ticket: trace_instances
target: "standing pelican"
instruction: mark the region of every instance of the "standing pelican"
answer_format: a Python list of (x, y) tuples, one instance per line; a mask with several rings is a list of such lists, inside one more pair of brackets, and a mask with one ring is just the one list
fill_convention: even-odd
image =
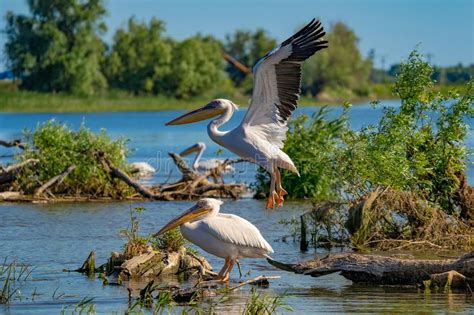
[(179, 226), (183, 237), (201, 248), (211, 254), (225, 259), (225, 263), (218, 275), (217, 280), (224, 281), (228, 281), (230, 273), (235, 263), (240, 258), (260, 258), (267, 257), (267, 253), (273, 253), (273, 249), (263, 237), (258, 229), (248, 221), (236, 215), (219, 213), (220, 207), (224, 202), (211, 198), (205, 198), (198, 201), (196, 205), (192, 207), (179, 216), (173, 219), (154, 235), (156, 237)]
[(232, 101), (224, 99), (215, 99), (203, 107), (185, 114), (167, 123), (167, 125), (187, 124), (220, 115), (210, 122), (207, 129), (209, 135), (212, 140), (228, 149), (242, 158), (258, 164), (271, 174), (270, 193), (266, 204), (267, 208), (273, 208), (276, 200), (278, 206), (282, 206), (286, 192), (282, 187), (279, 168), (287, 169), (299, 175), (298, 170), (288, 155), (282, 151), (284, 140), (286, 139), (287, 121), (296, 108), (300, 93), (301, 73), (302, 62), (311, 56), (317, 51), (327, 47), (327, 41), (320, 40), (325, 34), (320, 22), (314, 19), (291, 37), (260, 59), (253, 68), (254, 78), (254, 87), (250, 106), (241, 124), (233, 130), (227, 131), (222, 131), (217, 128), (229, 121), (237, 107)]
[[(188, 148), (179, 154), (182, 156), (186, 156), (194, 152), (198, 152), (194, 160), (192, 168), (200, 172), (204, 172), (217, 167), (225, 162), (223, 160), (215, 159), (201, 160), (202, 155), (206, 148), (205, 143), (201, 142), (197, 142), (196, 144)], [(224, 172), (233, 172), (234, 168), (230, 165), (226, 165)]]

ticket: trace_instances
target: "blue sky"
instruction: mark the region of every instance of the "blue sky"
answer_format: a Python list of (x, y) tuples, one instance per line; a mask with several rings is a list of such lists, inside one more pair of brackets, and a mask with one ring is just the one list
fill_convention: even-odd
[[(211, 34), (221, 39), (236, 29), (244, 29), (253, 30), (259, 27), (265, 28), (273, 36), (280, 40), (284, 40), (298, 27), (314, 17), (319, 17), (325, 26), (337, 21), (342, 21), (351, 27), (361, 39), (359, 45), (363, 54), (374, 48), (376, 52), (376, 64), (381, 67), (381, 59), (385, 58), (385, 67), (398, 62), (418, 45), (420, 52), (432, 54), (432, 63), (443, 66), (461, 63), (468, 64), (474, 62), (474, 0), (316, 0), (246, 0), (242, 1), (214, 0), (106, 0), (108, 15), (105, 20), (109, 28), (105, 38), (107, 42), (111, 41), (114, 31), (125, 23), (130, 16), (134, 15), (140, 20), (148, 20), (153, 16), (166, 21), (168, 35), (182, 39), (200, 32), (204, 34)], [(6, 12), (27, 13), (26, 0), (0, 0), (1, 29), (5, 24), (4, 16)], [(4, 35), (0, 33), (0, 52), (3, 60)], [(1, 62), (0, 69), (6, 68)]]

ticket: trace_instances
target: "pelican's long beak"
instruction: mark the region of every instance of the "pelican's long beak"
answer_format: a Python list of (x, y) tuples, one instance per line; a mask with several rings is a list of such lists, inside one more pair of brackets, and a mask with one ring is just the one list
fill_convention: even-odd
[(213, 209), (199, 206), (200, 205), (195, 205), (189, 209), (179, 216), (173, 219), (156, 233), (152, 236), (156, 237), (169, 231), (177, 227), (198, 217), (211, 211)]
[(205, 106), (201, 108), (191, 111), (172, 120), (166, 123), (166, 125), (174, 125), (187, 124), (196, 122), (211, 118), (224, 113), (224, 109), (213, 107), (211, 102)]
[(186, 149), (179, 154), (179, 155), (183, 157), (197, 151), (199, 151), (199, 144), (196, 144)]

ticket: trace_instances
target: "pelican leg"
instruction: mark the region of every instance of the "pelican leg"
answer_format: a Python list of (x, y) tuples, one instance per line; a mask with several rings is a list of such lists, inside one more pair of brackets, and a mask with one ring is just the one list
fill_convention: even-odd
[(277, 195), (278, 197), (276, 198), (277, 202), (277, 206), (279, 207), (283, 206), (284, 198), (284, 196), (288, 194), (283, 188), (281, 184), (281, 174), (278, 168), (275, 165), (274, 170), (276, 177), (276, 187)]
[(222, 268), (218, 274), (216, 278), (216, 280), (221, 281), (223, 281), (225, 274), (226, 273), (230, 263), (230, 258), (225, 258), (225, 260), (224, 264)]
[(239, 279), (243, 278), (242, 277), (241, 267), (240, 264), (239, 260), (236, 260), (235, 262), (237, 265), (239, 273)]
[(270, 187), (269, 196), (267, 200), (266, 208), (269, 209), (273, 209), (274, 207), (276, 197), (278, 197), (278, 194), (276, 193), (275, 186), (275, 180), (276, 180), (274, 171), (271, 174), (271, 182)]
[(233, 268), (235, 261), (231, 259), (229, 260), (229, 264), (226, 272), (222, 281), (225, 282), (229, 282), (230, 278), (230, 274)]

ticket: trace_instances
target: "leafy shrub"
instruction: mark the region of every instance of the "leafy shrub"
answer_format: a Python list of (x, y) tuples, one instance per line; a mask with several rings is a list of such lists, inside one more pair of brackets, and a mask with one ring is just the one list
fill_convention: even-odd
[(114, 166), (127, 170), (128, 166), (125, 157), (127, 152), (125, 139), (111, 140), (103, 129), (96, 134), (87, 129), (83, 123), (77, 132), (53, 119), (40, 125), (33, 133), (25, 132), (25, 137), (28, 144), (27, 148), (15, 158), (22, 161), (28, 159), (39, 159), (38, 165), (25, 168), (17, 175), (14, 185), (17, 189), (27, 194), (31, 194), (43, 183), (62, 172), (71, 165), (76, 165), (76, 169), (66, 177), (62, 183), (54, 188), (54, 193), (72, 195), (88, 195), (94, 197), (108, 197), (117, 198), (130, 195), (132, 191), (128, 186), (119, 180), (112, 178), (104, 168), (97, 156), (97, 152), (104, 152), (110, 160)]
[(401, 99), (400, 109), (384, 108), (382, 117), (378, 125), (372, 125), (357, 132), (346, 133), (344, 141), (346, 148), (341, 153), (339, 167), (342, 179), (350, 184), (351, 193), (364, 194), (378, 186), (390, 186), (396, 189), (415, 192), (427, 200), (438, 204), (448, 213), (453, 213), (457, 207), (454, 193), (459, 189), (460, 179), (465, 170), (468, 157), (468, 151), (464, 144), (469, 126), (464, 121), (473, 114), (473, 81), (468, 82), (465, 95), (460, 95), (453, 91), (447, 94), (443, 94), (433, 89), (434, 82), (431, 78), (432, 69), (415, 50), (410, 56), (408, 60), (400, 65), (400, 72), (393, 88), (394, 93)]

